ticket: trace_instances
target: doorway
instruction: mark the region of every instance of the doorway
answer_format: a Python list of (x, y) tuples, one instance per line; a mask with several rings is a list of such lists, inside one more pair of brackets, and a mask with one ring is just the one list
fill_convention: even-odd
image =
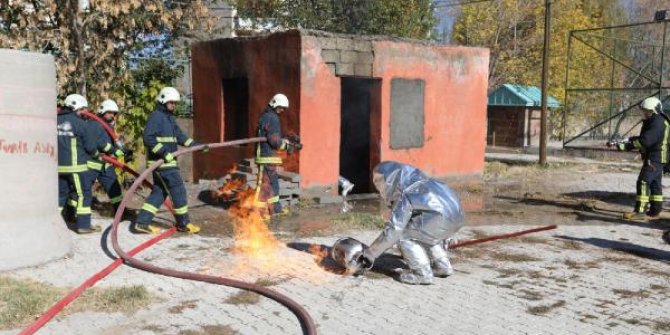
[(243, 139), (250, 137), (248, 105), (249, 103), (248, 79), (244, 77), (236, 78), (224, 79), (222, 83), (223, 93), (223, 108), (224, 112), (223, 129), (223, 141), (229, 141)]
[(381, 79), (353, 77), (341, 77), (341, 120), (340, 163), (339, 174), (356, 185), (350, 193), (370, 193), (375, 191), (372, 181), (372, 170), (379, 161), (380, 157), (380, 132), (381, 106), (380, 102), (381, 96)]

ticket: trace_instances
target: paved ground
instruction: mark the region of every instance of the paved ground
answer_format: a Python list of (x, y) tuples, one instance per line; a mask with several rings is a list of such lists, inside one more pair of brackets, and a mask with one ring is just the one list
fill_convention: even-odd
[[(631, 191), (637, 174), (633, 168), (581, 166), (542, 170), (515, 167), (488, 173), (492, 176), (483, 187), (461, 191), (470, 194), (484, 193), (484, 208), (468, 214), (468, 224), (459, 234), (458, 238), (465, 239), (526, 229), (534, 226), (558, 224), (558, 229), (454, 250), (451, 255), (457, 272), (449, 278), (436, 280), (433, 286), (408, 286), (394, 280), (394, 269), (403, 266), (394, 250), (380, 261), (374, 270), (361, 277), (343, 277), (305, 251), (311, 245), (330, 245), (341, 236), (353, 236), (365, 242), (373, 241), (375, 231), (349, 231), (326, 237), (296, 237), (285, 234), (274, 259), (265, 264), (250, 264), (231, 254), (231, 238), (186, 236), (168, 239), (140, 254), (141, 258), (158, 265), (261, 282), (293, 298), (309, 311), (322, 334), (670, 334), (670, 275), (670, 247), (661, 241), (660, 232), (668, 227), (666, 218), (655, 223), (622, 222), (618, 217), (632, 200)], [(103, 287), (143, 285), (159, 299), (143, 310), (131, 313), (78, 313), (58, 318), (45, 326), (39, 334), (300, 334), (297, 318), (281, 305), (267, 298), (241, 294), (235, 289), (158, 276), (123, 266), (97, 285)], [(96, 236), (75, 236), (75, 249), (72, 257), (38, 267), (12, 272), (12, 277), (35, 278), (63, 287), (75, 287), (110, 261)], [(145, 237), (123, 233), (120, 239), (127, 248), (138, 245)], [(0, 335), (17, 334), (18, 330), (0, 331)], [(110, 219), (98, 218), (99, 223), (109, 224)]]

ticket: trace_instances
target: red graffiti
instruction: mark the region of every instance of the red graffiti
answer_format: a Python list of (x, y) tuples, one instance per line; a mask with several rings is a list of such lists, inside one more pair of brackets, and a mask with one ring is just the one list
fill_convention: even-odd
[(50, 157), (54, 157), (55, 155), (55, 147), (51, 143), (37, 142), (34, 146), (33, 153), (36, 154), (45, 154), (49, 156)]
[[(37, 154), (46, 155), (53, 158), (55, 155), (56, 150), (53, 144), (45, 142), (37, 142), (33, 144), (29, 144), (29, 143), (21, 140), (17, 141), (8, 141), (4, 139), (0, 139), (0, 154)], [(32, 151), (29, 150), (29, 147), (32, 147)]]

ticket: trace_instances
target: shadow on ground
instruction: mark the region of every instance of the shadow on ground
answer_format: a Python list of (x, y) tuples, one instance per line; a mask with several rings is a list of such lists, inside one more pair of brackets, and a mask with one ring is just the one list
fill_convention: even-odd
[(585, 243), (605, 249), (615, 250), (646, 259), (658, 261), (665, 263), (670, 263), (670, 252), (664, 250), (642, 246), (636, 244), (599, 238), (580, 238), (562, 235), (558, 235), (557, 238)]

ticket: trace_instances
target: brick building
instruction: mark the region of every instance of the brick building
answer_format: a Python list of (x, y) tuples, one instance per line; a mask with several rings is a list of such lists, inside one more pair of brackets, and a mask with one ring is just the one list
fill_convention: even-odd
[[(194, 107), (194, 132), (200, 141), (215, 142), (252, 137), (259, 115), (273, 94), (280, 92), (290, 97), (290, 112), (281, 115), (282, 129), (286, 132), (293, 131), (301, 135), (304, 148), (299, 154), (285, 157), (285, 169), (302, 174), (302, 188), (335, 186), (339, 174), (358, 184), (356, 192), (372, 191), (370, 180), (372, 168), (381, 160), (393, 160), (413, 164), (430, 175), (440, 177), (479, 174), (483, 171), (486, 129), (486, 96), (489, 53), (487, 49), (438, 45), (410, 40), (331, 34), (313, 31), (291, 30), (259, 37), (222, 39), (194, 44), (192, 48), (192, 64)], [(224, 176), (234, 164), (244, 158), (253, 157), (253, 147), (215, 150), (207, 158), (197, 155), (194, 159), (194, 179)]]

